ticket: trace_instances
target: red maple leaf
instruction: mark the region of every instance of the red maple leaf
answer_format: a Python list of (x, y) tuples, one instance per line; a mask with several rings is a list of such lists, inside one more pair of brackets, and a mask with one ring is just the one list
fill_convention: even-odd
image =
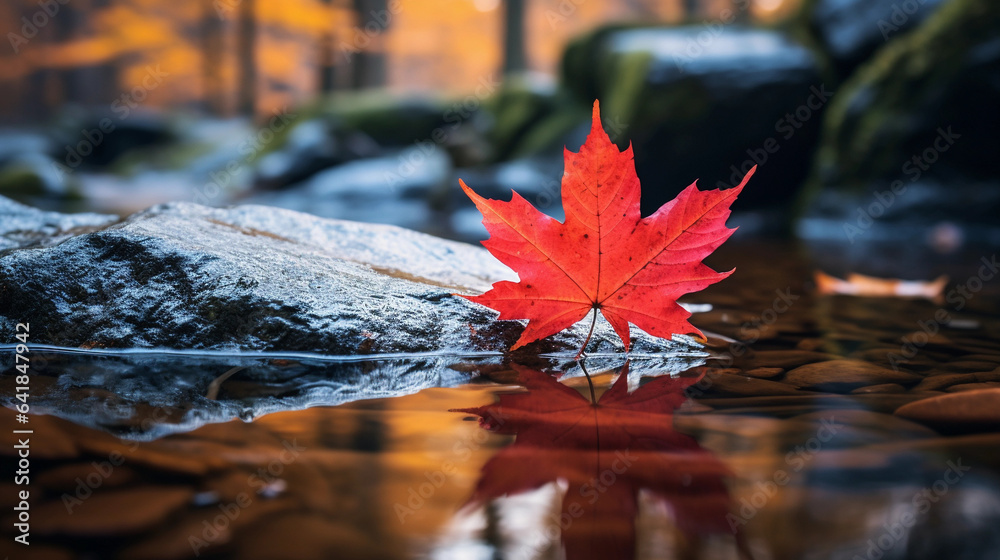
[[(657, 377), (632, 393), (627, 393), (627, 363), (615, 384), (594, 403), (544, 373), (515, 366), (527, 392), (500, 394), (498, 403), (453, 411), (479, 415), (482, 428), (501, 434), (516, 434), (516, 439), (487, 462), (468, 505), (479, 506), (495, 498), (527, 492), (557, 480), (567, 483), (559, 514), (550, 520), (559, 525), (566, 558), (633, 558), (636, 538), (635, 527), (640, 493), (645, 492), (667, 507), (677, 528), (690, 537), (731, 533), (727, 517), (732, 503), (724, 479), (732, 475), (725, 465), (693, 438), (672, 430), (672, 413), (687, 400), (683, 391), (698, 378)], [(736, 544), (743, 557), (749, 557), (742, 534), (736, 534)]]
[(700, 290), (728, 276), (733, 271), (718, 273), (700, 262), (736, 231), (725, 227), (731, 205), (757, 167), (752, 168), (737, 187), (725, 190), (699, 191), (695, 182), (647, 218), (640, 216), (640, 184), (635, 172), (631, 145), (623, 153), (613, 144), (601, 126), (598, 102), (594, 101), (592, 130), (578, 154), (565, 150), (565, 169), (562, 181), (562, 202), (566, 217), (563, 223), (538, 211), (515, 191), (510, 202), (483, 199), (460, 180), (461, 186), (484, 216), (483, 222), (491, 237), (482, 244), (498, 259), (519, 274), (519, 282), (500, 281), (481, 296), (462, 296), (500, 312), (500, 319), (528, 319), (527, 326), (512, 350), (559, 332), (583, 319), (592, 310), (601, 311), (629, 350), (630, 322), (652, 335), (666, 339), (677, 333), (702, 333), (688, 322), (689, 313), (675, 302), (681, 295)]

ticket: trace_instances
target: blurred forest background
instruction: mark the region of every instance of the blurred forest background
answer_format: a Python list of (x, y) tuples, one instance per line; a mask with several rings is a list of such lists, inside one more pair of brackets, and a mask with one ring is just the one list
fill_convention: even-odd
[[(716, 18), (720, 11), (733, 8), (732, 0), (307, 0), (269, 1), (261, 0), (10, 0), (0, 5), (0, 20), (7, 23), (10, 46), (0, 57), (0, 119), (13, 124), (50, 117), (69, 104), (92, 105), (108, 104), (143, 79), (150, 64), (169, 74), (171, 79), (142, 101), (145, 107), (190, 109), (216, 115), (267, 114), (332, 91), (384, 87), (394, 91), (459, 93), (471, 90), (480, 80), (502, 71), (529, 71), (554, 75), (566, 43), (574, 36), (610, 21), (640, 20), (678, 23), (687, 19)], [(799, 0), (756, 0), (751, 9), (734, 12), (740, 19), (771, 20), (791, 12)]]

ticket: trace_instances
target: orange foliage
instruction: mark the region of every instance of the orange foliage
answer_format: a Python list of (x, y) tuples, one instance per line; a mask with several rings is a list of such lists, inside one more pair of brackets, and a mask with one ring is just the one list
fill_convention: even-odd
[[(473, 91), (482, 79), (499, 76), (503, 53), (503, 3), (499, 0), (388, 0), (386, 9), (375, 18), (388, 23), (385, 30), (363, 25), (372, 14), (355, 14), (349, 2), (315, 0), (255, 1), (258, 109), (262, 115), (316, 95), (323, 49), (333, 49), (326, 55), (339, 65), (336, 73), (342, 77), (352, 73), (344, 66), (352, 61), (352, 52), (365, 51), (386, 54), (386, 85), (394, 90), (458, 93)], [(69, 68), (111, 68), (111, 74), (99, 72), (95, 76), (117, 75), (117, 91), (128, 92), (149, 65), (160, 65), (171, 77), (147, 103), (151, 106), (177, 106), (201, 100), (208, 88), (206, 72), (214, 73), (226, 91), (215, 92), (234, 100), (238, 77), (236, 45), (239, 12), (245, 0), (114, 0), (104, 5), (83, 0), (60, 5), (57, 14), (37, 16), (46, 22), (14, 49), (0, 53), (0, 81), (9, 82), (0, 88), (0, 103), (10, 115), (18, 114), (20, 104), (31, 98), (54, 98), (50, 91), (41, 92), (36, 88), (68, 88), (74, 80), (62, 80), (57, 72)], [(555, 72), (564, 44), (572, 37), (599, 24), (622, 20), (679, 21), (683, 12), (683, 0), (622, 2), (610, 0), (534, 0), (526, 2), (524, 38), (530, 71)], [(40, 11), (38, 0), (13, 0), (0, 4), (0, 21), (10, 22), (7, 31), (21, 35), (24, 18), (30, 22)], [(710, 15), (733, 4), (731, 0), (702, 0), (703, 12)], [(221, 35), (216, 42), (207, 41), (205, 31), (215, 26)], [(61, 92), (55, 98), (81, 98), (78, 91)], [(787, 6), (799, 1), (769, 0), (768, 5)], [(28, 80), (42, 72), (43, 80)], [(98, 98), (108, 93), (100, 89)]]

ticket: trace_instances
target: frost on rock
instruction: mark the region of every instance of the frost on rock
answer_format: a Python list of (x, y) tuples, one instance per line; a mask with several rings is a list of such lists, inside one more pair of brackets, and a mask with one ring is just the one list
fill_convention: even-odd
[(15, 248), (52, 244), (88, 229), (103, 227), (118, 221), (118, 216), (91, 213), (69, 214), (39, 210), (19, 203), (0, 195), (0, 251)]

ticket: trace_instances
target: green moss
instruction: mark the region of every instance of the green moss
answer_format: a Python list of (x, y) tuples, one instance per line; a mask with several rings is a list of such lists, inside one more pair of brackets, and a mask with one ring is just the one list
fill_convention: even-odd
[(947, 95), (961, 93), (963, 74), (967, 74), (970, 54), (977, 46), (993, 41), (1000, 26), (1000, 5), (986, 0), (955, 0), (944, 5), (919, 28), (889, 43), (847, 80), (834, 97), (824, 118), (820, 146), (799, 207), (805, 208), (825, 185), (860, 192), (870, 187), (872, 180), (901, 180), (901, 166), (912, 155), (913, 143), (926, 141), (923, 137), (933, 133), (934, 126), (950, 124), (944, 121), (930, 126), (927, 121), (943, 110), (969, 113), (972, 109), (943, 101)]
[(557, 108), (556, 98), (552, 93), (540, 91), (525, 82), (514, 81), (506, 82), (500, 90), (485, 103), (485, 108), (492, 115), (493, 124), (488, 136), (494, 152), (493, 159), (499, 161), (508, 160), (519, 147), (525, 137), (541, 122), (546, 120)]
[(984, 0), (956, 0), (945, 5), (920, 28), (883, 48), (870, 62), (860, 68), (843, 86), (832, 102), (824, 122), (824, 142), (821, 153), (821, 165), (839, 165), (846, 177), (897, 172), (901, 163), (900, 156), (893, 148), (901, 145), (908, 136), (914, 132), (912, 118), (933, 105), (936, 98), (955, 81), (965, 66), (967, 55), (977, 44), (992, 40), (1000, 26), (1000, 10), (997, 5)]
[(518, 144), (511, 153), (510, 158), (527, 157), (543, 153), (559, 153), (564, 146), (567, 135), (580, 124), (588, 121), (590, 113), (588, 108), (576, 103), (567, 101), (558, 105), (557, 109), (546, 116), (527, 130)]
[(607, 67), (603, 64), (606, 56), (606, 39), (618, 31), (650, 27), (654, 24), (639, 22), (623, 22), (605, 25), (572, 39), (565, 48), (560, 66), (560, 74), (561, 84), (573, 95), (577, 102), (589, 105), (595, 99), (602, 98), (606, 93), (610, 77), (599, 70)]
[(47, 194), (43, 179), (34, 171), (30, 168), (18, 165), (12, 165), (0, 171), (0, 194), (18, 200), (24, 197), (39, 196), (43, 196)]
[(808, 49), (812, 54), (817, 63), (823, 82), (833, 88), (838, 87), (845, 77), (838, 75), (834, 61), (820, 37), (819, 32), (813, 23), (812, 14), (819, 0), (804, 0), (799, 9), (786, 19), (769, 26), (787, 34), (790, 38)]
[[(649, 67), (653, 59), (652, 54), (645, 52), (635, 52), (616, 57), (615, 64), (608, 64), (605, 71), (613, 77), (604, 91), (602, 102), (602, 116), (613, 123), (634, 123), (635, 112), (640, 106), (641, 98), (646, 97), (646, 80), (649, 73)], [(612, 139), (617, 142), (621, 142), (627, 138), (627, 130), (622, 126), (611, 125)]]
[(57, 198), (61, 209), (65, 211), (78, 211), (73, 205), (82, 200), (82, 196), (79, 191), (76, 183), (71, 176), (62, 178), (66, 182), (55, 185), (47, 185), (43, 176), (34, 168), (30, 165), (19, 163), (11, 163), (0, 170), (0, 195), (7, 197), (32, 206), (37, 206), (41, 199), (51, 203)]
[(212, 145), (206, 143), (192, 142), (179, 142), (163, 146), (153, 146), (134, 149), (126, 152), (111, 164), (110, 171), (121, 176), (131, 176), (144, 169), (149, 168), (172, 170), (182, 170), (213, 149)]
[(361, 131), (383, 145), (407, 145), (417, 141), (428, 140), (435, 129), (459, 121), (464, 122), (469, 116), (460, 103), (434, 98), (419, 98), (405, 97), (382, 90), (371, 91), (335, 93), (294, 109), (295, 116), (291, 121), (290, 125), (275, 133), (275, 139), (256, 155), (256, 159), (281, 148), (287, 143), (288, 135), (298, 124), (318, 119), (330, 122), (334, 127), (347, 131)]

